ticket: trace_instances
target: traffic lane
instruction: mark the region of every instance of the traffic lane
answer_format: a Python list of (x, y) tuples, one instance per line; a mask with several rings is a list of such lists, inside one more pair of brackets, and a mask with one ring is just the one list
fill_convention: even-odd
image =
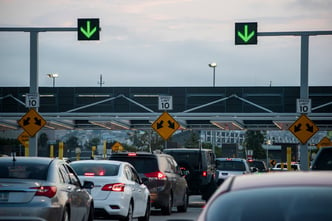
[[(150, 221), (175, 221), (179, 220), (184, 221), (189, 220), (187, 221), (192, 221), (196, 220), (202, 209), (205, 205), (205, 201), (201, 199), (201, 195), (191, 195), (193, 196), (189, 196), (189, 206), (187, 212), (177, 212), (177, 211), (176, 207), (173, 208), (172, 213), (171, 215), (162, 215), (160, 210), (154, 209), (152, 207), (151, 212)], [(112, 219), (94, 219), (96, 221), (101, 220), (108, 221)], [(136, 219), (135, 219), (133, 220), (138, 220)]]

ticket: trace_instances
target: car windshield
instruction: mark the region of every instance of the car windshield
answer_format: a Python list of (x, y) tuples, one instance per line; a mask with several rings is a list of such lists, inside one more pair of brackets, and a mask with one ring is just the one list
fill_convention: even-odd
[(118, 156), (112, 159), (115, 160), (128, 162), (133, 165), (138, 173), (149, 173), (153, 172), (158, 171), (158, 163), (156, 159), (155, 158), (147, 157), (124, 157)]
[(96, 162), (88, 164), (86, 163), (77, 163), (79, 162), (70, 164), (77, 174), (77, 175), (82, 176), (117, 176), (119, 171), (119, 165), (113, 164), (108, 164), (96, 163)]
[(252, 190), (245, 190), (230, 192), (222, 195), (214, 201), (208, 209), (206, 219), (208, 221), (222, 220), (225, 221), (238, 221), (261, 220), (275, 221), (296, 220), (307, 221), (318, 220), (332, 220), (332, 211), (329, 206), (332, 205), (332, 187), (276, 187), (274, 188), (260, 188)]
[(216, 162), (216, 166), (217, 170), (235, 171), (246, 171), (244, 163), (240, 161), (226, 161), (228, 160), (223, 161), (217, 160)]
[(47, 176), (48, 164), (41, 164), (37, 162), (31, 162), (13, 161), (15, 162), (11, 162), (5, 163), (7, 162), (2, 162), (0, 165), (0, 178), (6, 178), (25, 179), (35, 179), (46, 180)]

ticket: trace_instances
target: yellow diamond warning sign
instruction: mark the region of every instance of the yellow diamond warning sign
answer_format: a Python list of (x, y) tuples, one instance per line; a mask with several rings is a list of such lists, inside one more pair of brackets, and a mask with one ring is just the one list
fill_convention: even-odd
[(32, 138), (46, 123), (46, 122), (39, 114), (36, 110), (32, 109), (30, 109), (18, 122), (18, 123)]
[(289, 128), (289, 129), (297, 138), (303, 144), (304, 144), (320, 129), (304, 114), (302, 114), (301, 117), (296, 120)]
[(164, 112), (164, 113), (160, 115), (158, 119), (152, 124), (152, 128), (165, 140), (168, 140), (171, 135), (178, 129), (180, 125), (179, 124), (171, 115), (166, 112)]

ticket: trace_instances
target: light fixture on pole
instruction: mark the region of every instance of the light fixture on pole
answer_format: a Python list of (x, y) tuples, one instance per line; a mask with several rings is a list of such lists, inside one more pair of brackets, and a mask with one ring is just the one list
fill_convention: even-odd
[(209, 67), (213, 68), (213, 87), (215, 87), (215, 69), (217, 65), (215, 62), (213, 62), (209, 64)]
[(49, 78), (52, 78), (53, 80), (53, 87), (55, 87), (55, 78), (58, 78), (59, 76), (59, 74), (55, 73), (51, 73), (53, 74), (47, 74)]

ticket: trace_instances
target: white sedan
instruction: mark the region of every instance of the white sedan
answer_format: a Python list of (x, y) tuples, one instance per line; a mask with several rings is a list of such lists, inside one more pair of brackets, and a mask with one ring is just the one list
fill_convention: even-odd
[(104, 217), (117, 218), (121, 220), (131, 220), (136, 217), (140, 221), (148, 221), (150, 216), (150, 201), (149, 190), (139, 177), (134, 167), (130, 163), (108, 160), (83, 160), (81, 161), (75, 161), (70, 163), (70, 164), (77, 174), (82, 182), (87, 181), (92, 181), (95, 187), (91, 190), (91, 194), (94, 200), (95, 217)]

